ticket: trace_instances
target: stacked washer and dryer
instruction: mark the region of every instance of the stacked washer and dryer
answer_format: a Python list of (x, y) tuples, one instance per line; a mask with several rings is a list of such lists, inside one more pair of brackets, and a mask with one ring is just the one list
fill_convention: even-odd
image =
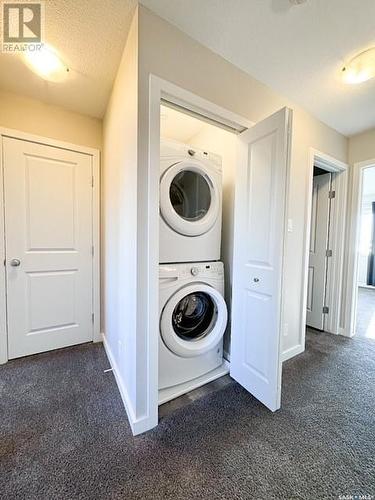
[(224, 298), (224, 267), (220, 261), (222, 213), (222, 165), (220, 156), (170, 140), (162, 140), (160, 164), (160, 203), (159, 240), (160, 250), (159, 283), (160, 317), (159, 356), (159, 405), (223, 375), (228, 371), (223, 361), (223, 337), (227, 323), (227, 309)]

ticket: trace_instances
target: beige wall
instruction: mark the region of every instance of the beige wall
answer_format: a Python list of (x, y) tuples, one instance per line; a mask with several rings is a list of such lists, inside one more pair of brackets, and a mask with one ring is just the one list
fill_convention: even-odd
[[(154, 74), (244, 117), (255, 123), (286, 105), (294, 109), (290, 191), (287, 215), (293, 220), (294, 231), (288, 234), (286, 245), (285, 280), (285, 303), (283, 349), (286, 354), (292, 354), (301, 342), (301, 337), (303, 318), (300, 311), (301, 307), (304, 245), (306, 228), (305, 201), (311, 186), (307, 186), (310, 147), (315, 148), (340, 160), (347, 161), (347, 139), (312, 116), (298, 106), (251, 77), (189, 37), (173, 26), (141, 6), (139, 12), (139, 160), (138, 172), (140, 176), (147, 180), (149, 118), (148, 107), (150, 73)], [(147, 189), (147, 183), (139, 183), (137, 188), (145, 200), (148, 193), (141, 190)], [(147, 241), (147, 223), (145, 219), (142, 228), (145, 245)], [(147, 286), (146, 280), (141, 286)], [(142, 261), (144, 268), (147, 263)]]
[(6, 92), (0, 91), (0, 126), (19, 130), (24, 132), (47, 137), (80, 145), (101, 149), (102, 139), (102, 121), (98, 119), (86, 116), (66, 110), (58, 106), (51, 105), (29, 98)]
[(375, 128), (349, 138), (349, 154), (348, 152), (349, 163), (352, 165), (358, 162), (375, 159)]
[(102, 291), (103, 331), (112, 359), (116, 365), (121, 389), (131, 415), (130, 422), (137, 418), (137, 397), (136, 390), (137, 376), (136, 372), (137, 364), (136, 354), (137, 342), (136, 330), (137, 292), (137, 141), (137, 101), (138, 33), (137, 16), (132, 23), (104, 121), (103, 135), (102, 188)]

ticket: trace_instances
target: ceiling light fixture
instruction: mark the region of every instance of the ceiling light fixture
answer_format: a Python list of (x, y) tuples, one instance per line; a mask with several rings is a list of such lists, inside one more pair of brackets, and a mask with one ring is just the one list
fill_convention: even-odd
[(44, 79), (44, 80), (56, 82), (63, 81), (67, 76), (69, 72), (69, 68), (63, 62), (54, 48), (47, 44), (43, 44), (39, 50), (24, 52), (24, 58), (25, 62), (30, 69)]
[(345, 83), (350, 84), (358, 84), (366, 81), (371, 79), (375, 77), (375, 47), (374, 47), (362, 52), (349, 61), (342, 69), (342, 78)]

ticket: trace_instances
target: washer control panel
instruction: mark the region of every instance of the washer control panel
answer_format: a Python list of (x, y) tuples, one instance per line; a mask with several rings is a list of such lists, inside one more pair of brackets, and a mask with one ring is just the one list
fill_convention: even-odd
[(187, 268), (186, 271), (188, 272), (182, 272), (183, 275), (190, 275), (195, 277), (200, 276), (212, 276), (214, 275), (219, 276), (223, 275), (224, 271), (223, 264), (222, 262), (207, 262), (209, 263), (204, 263), (192, 264), (188, 269), (188, 264), (183, 265)]
[(205, 262), (203, 263), (195, 263), (187, 264), (189, 263), (165, 264), (161, 264), (159, 267), (159, 278), (163, 279), (176, 278), (187, 279), (185, 278), (197, 277), (201, 278), (213, 276), (219, 277), (223, 276), (224, 272), (224, 267), (222, 262)]

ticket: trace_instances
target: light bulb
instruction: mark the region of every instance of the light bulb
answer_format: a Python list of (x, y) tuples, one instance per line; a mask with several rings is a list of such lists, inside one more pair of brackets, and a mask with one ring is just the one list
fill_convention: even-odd
[(24, 53), (24, 58), (25, 62), (30, 69), (45, 80), (57, 82), (64, 80), (68, 76), (69, 69), (62, 61), (56, 51), (50, 46), (44, 43), (41, 48), (33, 51), (29, 50)]
[(342, 69), (342, 77), (344, 82), (350, 84), (358, 84), (366, 81), (370, 79), (375, 77), (375, 47), (362, 52), (348, 62)]

